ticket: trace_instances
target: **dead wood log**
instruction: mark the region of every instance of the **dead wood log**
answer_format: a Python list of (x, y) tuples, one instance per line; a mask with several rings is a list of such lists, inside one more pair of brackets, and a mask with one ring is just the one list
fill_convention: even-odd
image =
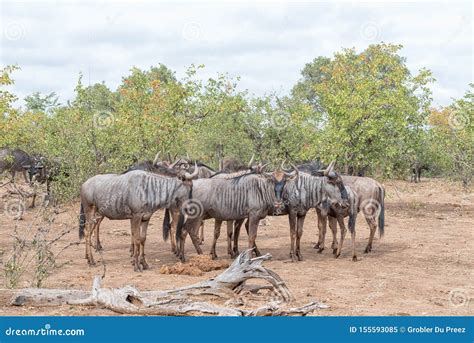
[[(294, 315), (302, 316), (312, 312), (317, 309), (327, 308), (328, 306), (317, 302), (313, 302), (301, 307), (288, 308), (292, 297), (284, 281), (275, 273), (262, 266), (263, 261), (271, 259), (270, 254), (255, 258), (251, 258), (251, 250), (247, 250), (237, 257), (228, 269), (214, 278), (193, 285), (165, 291), (145, 291), (141, 292), (133, 286), (127, 286), (115, 289), (101, 287), (101, 276), (96, 276), (93, 281), (92, 292), (74, 290), (23, 289), (15, 293), (10, 302), (11, 305), (47, 306), (63, 304), (89, 306), (97, 306), (123, 314), (188, 316), (193, 315), (244, 316), (287, 316)], [(244, 298), (248, 294), (252, 294), (251, 300), (265, 301), (263, 305), (258, 306), (254, 309), (243, 308), (250, 300)], [(267, 282), (271, 285), (254, 285), (248, 286), (244, 283), (250, 279), (259, 279)], [(261, 290), (271, 294), (270, 299), (268, 294), (260, 295)], [(242, 308), (232, 307), (231, 305), (241, 306)]]

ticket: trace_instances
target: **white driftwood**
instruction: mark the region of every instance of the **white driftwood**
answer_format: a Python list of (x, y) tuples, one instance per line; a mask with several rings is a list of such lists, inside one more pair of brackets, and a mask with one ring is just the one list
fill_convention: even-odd
[[(237, 257), (228, 269), (214, 278), (193, 285), (165, 291), (147, 291), (141, 292), (133, 286), (127, 286), (117, 289), (101, 288), (101, 276), (94, 277), (92, 291), (29, 289), (19, 290), (12, 298), (10, 305), (17, 305), (43, 306), (64, 304), (88, 306), (97, 306), (108, 309), (118, 313), (127, 314), (156, 315), (176, 315), (180, 316), (197, 315), (242, 316), (269, 316), (273, 315), (290, 316), (302, 316), (312, 312), (317, 309), (327, 308), (328, 306), (317, 302), (313, 302), (301, 307), (287, 308), (292, 297), (283, 280), (275, 273), (262, 266), (262, 262), (271, 258), (269, 254), (255, 258), (251, 258), (251, 250), (247, 250)], [(247, 298), (265, 300), (265, 304), (254, 309), (237, 308), (230, 305), (242, 306), (251, 300)], [(250, 279), (259, 279), (267, 281), (270, 285), (248, 286), (244, 283)], [(271, 300), (258, 294), (261, 289), (272, 294)], [(210, 300), (220, 301), (222, 304), (209, 303)], [(246, 298), (247, 294), (253, 295)]]

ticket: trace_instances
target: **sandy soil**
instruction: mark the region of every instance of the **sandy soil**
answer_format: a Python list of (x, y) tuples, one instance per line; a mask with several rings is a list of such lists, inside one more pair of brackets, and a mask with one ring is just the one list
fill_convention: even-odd
[[(270, 218), (269, 225), (259, 227), (257, 242), (262, 253), (272, 253), (273, 259), (265, 265), (279, 274), (286, 282), (298, 305), (316, 299), (330, 305), (330, 309), (321, 310), (318, 315), (472, 315), (474, 307), (473, 257), (474, 195), (462, 190), (459, 185), (440, 180), (425, 179), (417, 185), (401, 181), (386, 181), (386, 226), (384, 239), (375, 239), (372, 253), (363, 254), (368, 238), (368, 228), (363, 217), (359, 215), (357, 223), (357, 247), (359, 262), (352, 262), (350, 256), (350, 235), (348, 235), (343, 253), (339, 259), (334, 259), (329, 248), (320, 255), (312, 248), (317, 238), (316, 216), (313, 210), (307, 215), (302, 243), (303, 262), (291, 263), (289, 259), (289, 230), (286, 216)], [(163, 212), (159, 211), (153, 218), (149, 227), (146, 251), (151, 269), (140, 273), (133, 273), (128, 252), (130, 239), (128, 221), (103, 221), (101, 231), (104, 250), (102, 257), (95, 253), (96, 260), (106, 261), (106, 276), (103, 282), (103, 287), (120, 287), (130, 283), (142, 290), (168, 289), (193, 283), (215, 276), (219, 271), (206, 272), (201, 276), (165, 275), (158, 273), (163, 265), (176, 263), (176, 258), (170, 253), (169, 242), (163, 242), (161, 228)], [(59, 255), (56, 261), (60, 266), (44, 282), (43, 287), (51, 288), (90, 289), (93, 276), (103, 273), (103, 266), (89, 268), (84, 257), (84, 244), (71, 246)], [(24, 234), (33, 223), (40, 223), (38, 209), (27, 209), (23, 219), (17, 222), (4, 210), (11, 200), (11, 196), (0, 199), (0, 253), (4, 264), (11, 255), (12, 235), (16, 222), (18, 235)], [(7, 307), (7, 292), (3, 290), (0, 294), (0, 315), (113, 315), (107, 310), (63, 306), (58, 308)], [(54, 245), (54, 252), (78, 239), (77, 224), (78, 202), (60, 209), (61, 213), (55, 217), (49, 237), (54, 237), (64, 229), (72, 229)], [(216, 250), (220, 259), (227, 259), (224, 226)], [(204, 251), (209, 252), (214, 226), (210, 220), (206, 225)], [(31, 266), (17, 287), (27, 287), (31, 284)], [(187, 257), (196, 254), (188, 239)], [(246, 246), (245, 230), (240, 239), (241, 248)], [(328, 230), (326, 246), (330, 246), (331, 235)], [(4, 288), (5, 278), (2, 272), (0, 283)], [(4, 187), (0, 195), (6, 192)]]

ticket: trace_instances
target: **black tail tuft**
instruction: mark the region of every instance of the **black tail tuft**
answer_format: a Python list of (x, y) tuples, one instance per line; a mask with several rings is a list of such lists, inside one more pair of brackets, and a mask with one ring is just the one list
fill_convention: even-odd
[(165, 212), (163, 222), (163, 237), (164, 241), (167, 241), (169, 237), (170, 229), (171, 231), (170, 218), (170, 213), (169, 209), (166, 209)]
[(379, 234), (381, 238), (384, 234), (384, 221), (385, 223), (384, 214), (384, 191), (383, 187), (380, 187), (379, 191), (380, 197), (379, 201), (381, 206), (378, 220)]
[(84, 231), (86, 220), (85, 216), (84, 209), (82, 202), (81, 203), (80, 209), (79, 224), (79, 238), (81, 241), (84, 237)]

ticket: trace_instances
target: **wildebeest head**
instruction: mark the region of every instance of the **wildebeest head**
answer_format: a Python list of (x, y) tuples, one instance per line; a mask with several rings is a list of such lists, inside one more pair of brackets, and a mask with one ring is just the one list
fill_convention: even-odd
[(274, 188), (275, 196), (276, 200), (274, 205), (276, 209), (282, 209), (285, 205), (284, 206), (283, 192), (286, 182), (297, 178), (300, 172), (295, 168), (293, 172), (288, 172), (283, 169), (283, 162), (281, 167), (273, 172), (264, 172), (262, 173), (269, 181), (274, 183)]
[(349, 202), (349, 198), (342, 179), (340, 175), (334, 170), (335, 161), (332, 161), (326, 169), (321, 171), (325, 178), (324, 186), (323, 186), (330, 206), (337, 208), (342, 208), (344, 209), (350, 206)]
[(30, 185), (34, 183), (35, 181), (44, 182), (45, 176), (45, 168), (44, 157), (42, 156), (37, 156), (32, 158), (32, 163), (29, 165), (23, 165), (23, 167), (28, 173)]

